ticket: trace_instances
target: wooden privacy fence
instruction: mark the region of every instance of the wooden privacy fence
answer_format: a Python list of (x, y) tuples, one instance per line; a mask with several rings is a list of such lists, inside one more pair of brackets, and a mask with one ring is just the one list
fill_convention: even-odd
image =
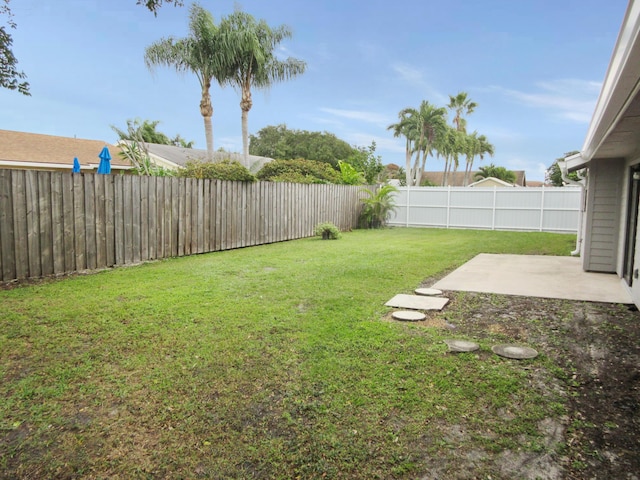
[(17, 279), (35, 278), (120, 265), (135, 264), (144, 261), (231, 249), (313, 236), (315, 225), (321, 222), (334, 222), (342, 231), (356, 227), (360, 208), (360, 188), (340, 185), (313, 185), (263, 182), (249, 183), (164, 177), (82, 174), (28, 170), (0, 170), (0, 279), (5, 282)]

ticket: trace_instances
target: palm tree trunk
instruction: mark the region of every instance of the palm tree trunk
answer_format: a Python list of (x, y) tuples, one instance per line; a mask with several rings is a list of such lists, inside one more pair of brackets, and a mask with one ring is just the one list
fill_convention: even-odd
[(248, 87), (243, 89), (242, 94), (242, 98), (240, 103), (240, 107), (242, 112), (242, 131), (243, 153), (243, 160), (245, 168), (249, 168), (249, 151), (248, 128), (248, 113), (252, 106), (252, 102), (251, 93)]
[(202, 95), (200, 105), (200, 110), (204, 120), (205, 133), (207, 149), (207, 158), (209, 161), (213, 161), (214, 144), (213, 143), (213, 128), (211, 118), (213, 114), (213, 108), (211, 103), (211, 99), (209, 91), (210, 86), (210, 82), (204, 82), (202, 89)]
[(412, 186), (411, 157), (412, 159), (411, 150), (411, 143), (409, 139), (407, 139), (405, 157), (405, 178), (406, 186), (408, 187)]

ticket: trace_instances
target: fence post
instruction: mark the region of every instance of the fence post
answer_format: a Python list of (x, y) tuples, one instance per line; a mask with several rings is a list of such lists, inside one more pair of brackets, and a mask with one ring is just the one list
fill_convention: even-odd
[(448, 229), (450, 225), (450, 218), (451, 198), (451, 185), (447, 185), (447, 201), (446, 222), (446, 228)]
[(492, 212), (492, 225), (491, 229), (495, 231), (495, 225), (496, 209), (497, 189), (496, 185), (492, 188), (494, 189)]
[(542, 232), (543, 230), (544, 209), (545, 190), (543, 184), (541, 192), (540, 214), (540, 218), (539, 231)]
[(406, 205), (406, 227), (410, 226), (409, 225), (409, 221), (410, 197), (410, 187), (411, 186), (407, 185)]

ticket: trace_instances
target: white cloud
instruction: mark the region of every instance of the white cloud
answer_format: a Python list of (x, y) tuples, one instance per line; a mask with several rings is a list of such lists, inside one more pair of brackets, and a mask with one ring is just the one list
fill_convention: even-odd
[(364, 122), (371, 123), (385, 127), (394, 120), (385, 115), (373, 112), (361, 110), (349, 110), (320, 107), (321, 111), (337, 117)]
[(448, 96), (441, 93), (428, 83), (424, 76), (423, 72), (408, 65), (403, 63), (397, 63), (392, 66), (392, 70), (398, 74), (401, 80), (409, 84), (415, 88), (422, 91), (425, 98), (437, 105), (446, 105), (449, 101)]
[(495, 89), (525, 105), (550, 111), (555, 116), (578, 123), (586, 123), (590, 121), (601, 86), (598, 82), (580, 80), (576, 79), (560, 79), (552, 82), (539, 82), (535, 85), (539, 88), (537, 92), (526, 92), (499, 87), (495, 87)]

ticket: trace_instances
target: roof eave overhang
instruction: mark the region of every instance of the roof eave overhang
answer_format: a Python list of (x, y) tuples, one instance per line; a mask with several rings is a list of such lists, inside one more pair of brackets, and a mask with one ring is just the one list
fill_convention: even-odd
[(604, 81), (587, 133), (579, 158), (568, 157), (568, 166), (570, 171), (586, 166), (592, 159), (596, 157), (599, 149), (613, 130), (640, 88), (640, 62), (637, 61), (640, 56), (639, 34), (640, 30), (640, 1), (630, 0)]

